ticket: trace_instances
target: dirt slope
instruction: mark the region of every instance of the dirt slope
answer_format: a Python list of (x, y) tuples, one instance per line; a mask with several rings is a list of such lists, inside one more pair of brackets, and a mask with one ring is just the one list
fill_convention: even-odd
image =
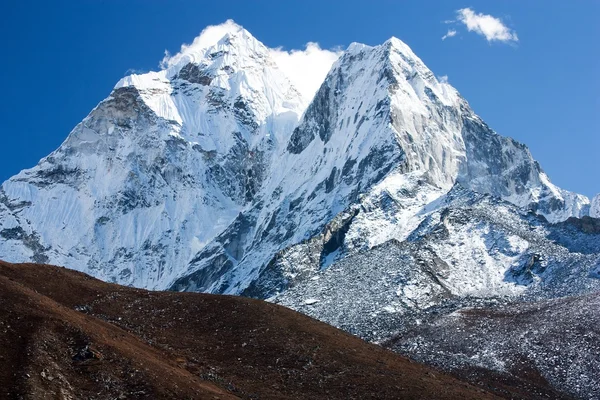
[(219, 399), (241, 398), (262, 399), (369, 399), (490, 399), (495, 397), (442, 373), (365, 342), (332, 327), (280, 306), (246, 298), (170, 292), (151, 292), (107, 284), (80, 273), (57, 267), (29, 264), (11, 264), (0, 262), (0, 398), (71, 399), (160, 399), (164, 398)]

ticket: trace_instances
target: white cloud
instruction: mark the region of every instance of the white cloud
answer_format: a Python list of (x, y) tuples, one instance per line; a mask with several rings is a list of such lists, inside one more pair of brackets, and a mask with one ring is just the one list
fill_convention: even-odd
[[(280, 69), (300, 92), (306, 100), (310, 100), (318, 89), (332, 65), (339, 57), (343, 51), (321, 49), (317, 43), (308, 42), (304, 50), (284, 50), (280, 48), (269, 49), (271, 56)], [(206, 27), (192, 43), (182, 45), (178, 54), (172, 55), (165, 51), (165, 55), (160, 64), (161, 68), (166, 69), (174, 66), (197, 61), (204, 55), (202, 50), (214, 45), (228, 33), (233, 34), (240, 32), (252, 36), (233, 20), (229, 20), (222, 24)]]
[(492, 16), (476, 12), (470, 8), (465, 8), (457, 11), (458, 17), (458, 21), (464, 24), (468, 30), (479, 34), (485, 37), (488, 42), (495, 41), (506, 42), (518, 42), (518, 37), (516, 33), (505, 25), (503, 23), (500, 19)]
[(453, 29), (449, 29), (447, 33), (442, 37), (442, 40), (444, 40), (448, 38), (454, 37), (457, 33), (457, 31)]
[(441, 83), (448, 83), (448, 76), (446, 75), (441, 75), (443, 76), (438, 76), (438, 81)]
[(293, 50), (287, 51), (280, 48), (275, 49), (271, 49), (271, 55), (279, 67), (301, 93), (307, 100), (312, 98), (324, 80), (332, 65), (339, 57), (343, 52), (340, 50), (331, 50), (321, 49), (318, 43), (309, 42), (304, 50)]

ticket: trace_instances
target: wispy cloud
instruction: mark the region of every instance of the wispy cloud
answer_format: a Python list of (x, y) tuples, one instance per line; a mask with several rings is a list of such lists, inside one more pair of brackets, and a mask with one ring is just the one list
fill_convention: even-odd
[(507, 43), (514, 42), (518, 42), (518, 37), (515, 31), (507, 27), (502, 21), (502, 20), (493, 16), (481, 13), (476, 13), (472, 8), (464, 8), (457, 11), (458, 21), (466, 26), (467, 30), (484, 36), (488, 42), (497, 41)]
[(457, 32), (457, 31), (453, 29), (449, 29), (447, 33), (442, 37), (442, 40), (456, 36)]

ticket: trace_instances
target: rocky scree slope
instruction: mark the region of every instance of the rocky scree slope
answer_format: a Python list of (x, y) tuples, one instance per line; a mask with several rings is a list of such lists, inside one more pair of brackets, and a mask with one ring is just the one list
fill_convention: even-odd
[[(545, 393), (540, 387), (552, 387), (575, 398), (598, 399), (597, 367), (600, 349), (592, 344), (597, 330), (593, 323), (600, 317), (595, 303), (600, 292), (600, 220), (588, 217), (571, 219), (551, 225), (544, 218), (488, 195), (476, 194), (466, 189), (455, 187), (438, 204), (436, 208), (425, 214), (423, 222), (403, 241), (391, 240), (367, 250), (354, 253), (322, 269), (313, 261), (322, 248), (314, 243), (301, 244), (282, 252), (278, 264), (280, 274), (272, 273), (270, 281), (284, 285), (273, 277), (290, 276), (291, 288), (272, 297), (271, 301), (290, 307), (371, 341), (378, 343), (476, 382), (483, 374), (503, 386), (520, 388), (527, 393)], [(352, 235), (351, 227), (344, 239)]]
[(474, 304), (452, 313), (433, 314), (426, 324), (414, 325), (406, 331), (386, 342), (385, 346), (429, 364), (451, 371), (467, 380), (475, 382), (483, 376), (501, 386), (505, 385), (513, 389), (521, 387), (528, 393), (546, 393), (547, 397), (553, 398), (559, 395), (546, 392), (548, 386), (580, 399), (600, 399), (600, 381), (597, 376), (600, 363), (600, 338), (599, 321), (600, 292), (591, 294), (543, 301), (500, 304)]

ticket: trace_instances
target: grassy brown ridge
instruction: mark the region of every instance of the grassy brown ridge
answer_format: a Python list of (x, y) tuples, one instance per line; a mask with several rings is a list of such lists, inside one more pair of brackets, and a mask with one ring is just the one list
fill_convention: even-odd
[(354, 337), (330, 326), (280, 306), (247, 298), (186, 293), (152, 292), (105, 283), (78, 272), (51, 266), (31, 264), (12, 264), (0, 262), (0, 398), (99, 399), (118, 398), (160, 399), (164, 398), (209, 399), (251, 398), (258, 399), (491, 399), (496, 397), (459, 380)]

